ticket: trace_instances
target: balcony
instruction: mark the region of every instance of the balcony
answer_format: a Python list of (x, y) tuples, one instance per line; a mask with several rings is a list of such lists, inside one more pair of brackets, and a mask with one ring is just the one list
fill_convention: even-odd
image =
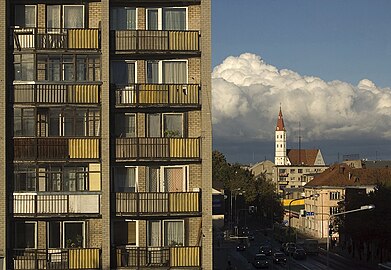
[(140, 217), (144, 216), (148, 217), (153, 216), (162, 216), (162, 215), (171, 217), (176, 216), (201, 216), (201, 192), (136, 192), (134, 193), (116, 193), (116, 215), (119, 216)]
[(14, 138), (14, 160), (46, 160), (89, 159), (96, 159), (100, 158), (100, 139), (96, 138), (82, 138), (46, 137), (40, 138)]
[(99, 104), (100, 100), (100, 85), (94, 84), (85, 84), (81, 85), (67, 84), (17, 84), (13, 86), (14, 90), (13, 95), (13, 103), (33, 104), (35, 105), (42, 104)]
[(116, 30), (111, 32), (111, 49), (117, 53), (167, 53), (165, 52), (184, 54), (200, 54), (199, 37), (199, 31), (177, 31), (155, 30)]
[(201, 265), (201, 248), (196, 246), (180, 246), (176, 247), (116, 247), (116, 269), (139, 269), (143, 267), (158, 268), (162, 268), (167, 269), (173, 267), (190, 267), (200, 269)]
[(22, 216), (45, 217), (64, 215), (70, 216), (79, 215), (100, 215), (100, 195), (95, 193), (74, 193), (70, 194), (58, 193), (13, 193), (13, 209), (10, 211), (16, 216)]
[(116, 107), (134, 107), (143, 106), (148, 107), (161, 106), (200, 107), (200, 89), (198, 84), (133, 84), (125, 86), (113, 85), (115, 92), (115, 101)]
[(200, 160), (200, 138), (172, 138), (152, 137), (142, 138), (138, 137), (136, 138), (116, 138), (115, 156), (117, 160), (160, 160), (164, 159), (173, 160)]
[(29, 270), (60, 269), (58, 270), (77, 269), (101, 269), (100, 256), (101, 251), (97, 248), (74, 248), (70, 249), (13, 249), (13, 269)]
[(100, 29), (57, 29), (35, 28), (11, 28), (12, 33), (14, 50), (100, 50)]

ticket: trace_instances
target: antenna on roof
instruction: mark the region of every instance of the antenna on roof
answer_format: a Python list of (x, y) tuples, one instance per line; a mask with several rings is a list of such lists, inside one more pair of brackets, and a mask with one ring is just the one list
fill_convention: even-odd
[(301, 133), (300, 135), (301, 129), (301, 125), (300, 120), (298, 124), (299, 124), (298, 142), (299, 156), (298, 155), (299, 160), (299, 164), (301, 164)]

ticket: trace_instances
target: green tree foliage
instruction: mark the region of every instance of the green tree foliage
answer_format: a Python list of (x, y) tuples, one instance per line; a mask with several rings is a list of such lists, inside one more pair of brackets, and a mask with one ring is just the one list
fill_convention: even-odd
[(221, 152), (213, 151), (212, 158), (213, 181), (218, 181), (223, 183), (225, 189), (230, 193), (235, 190), (241, 189), (240, 190), (247, 204), (257, 206), (258, 212), (266, 215), (268, 220), (274, 220), (282, 221), (283, 209), (275, 189), (275, 185), (266, 179), (264, 175), (255, 178), (249, 170), (244, 168), (239, 164), (228, 164), (225, 157)]

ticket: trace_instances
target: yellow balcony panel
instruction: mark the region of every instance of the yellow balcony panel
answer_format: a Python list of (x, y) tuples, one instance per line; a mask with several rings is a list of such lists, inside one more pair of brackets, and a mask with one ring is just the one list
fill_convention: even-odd
[(68, 48), (71, 49), (99, 49), (99, 33), (98, 29), (68, 29)]
[(69, 265), (69, 269), (100, 269), (99, 249), (69, 249), (68, 253)]
[(170, 250), (170, 266), (173, 267), (199, 267), (200, 265), (200, 248), (198, 247), (171, 247)]
[(69, 86), (69, 103), (98, 103), (99, 101), (99, 86), (97, 85), (71, 85), (73, 86)]
[(170, 197), (169, 201), (170, 203), (170, 212), (198, 212), (199, 210), (199, 193), (190, 193), (185, 192), (181, 193), (169, 193)]
[(69, 157), (72, 159), (96, 159), (100, 157), (99, 148), (99, 139), (69, 139)]
[(175, 158), (197, 158), (200, 156), (199, 149), (199, 139), (197, 138), (191, 138), (187, 139), (179, 138), (170, 138), (169, 142), (170, 146), (170, 157)]

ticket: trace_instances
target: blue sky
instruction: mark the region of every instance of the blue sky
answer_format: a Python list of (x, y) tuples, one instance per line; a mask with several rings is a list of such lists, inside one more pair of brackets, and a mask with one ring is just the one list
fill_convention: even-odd
[[(293, 148), (297, 144), (295, 137), (298, 122), (302, 122), (303, 148), (321, 148), (327, 163), (338, 161), (338, 157), (349, 154), (359, 154), (361, 158), (391, 160), (391, 110), (391, 0), (212, 0), (212, 64), (215, 69), (213, 77), (214, 93), (218, 92), (218, 99), (214, 99), (214, 148), (224, 153), (230, 162), (253, 163), (266, 158), (274, 160), (274, 128), (279, 105), (282, 101), (288, 132), (288, 147)], [(307, 76), (320, 77), (320, 92), (311, 92), (313, 84), (308, 83)], [(296, 89), (291, 89), (284, 84), (286, 80), (297, 80), (298, 84), (306, 83)], [(272, 82), (261, 79), (259, 83), (256, 74), (266, 75), (277, 78)], [(257, 67), (247, 73), (243, 63)], [(280, 69), (287, 69), (290, 73), (284, 76), (279, 73)], [(243, 86), (243, 80), (250, 79), (250, 85)], [(237, 57), (227, 62), (222, 63), (229, 56)], [(335, 103), (325, 104), (329, 97)], [(247, 121), (258, 122), (257, 124), (244, 123)], [(295, 99), (295, 93), (300, 93), (299, 98)], [(316, 126), (317, 132), (309, 130)], [(245, 52), (253, 55), (241, 56)], [(333, 84), (334, 79), (342, 82)], [(334, 85), (337, 90), (334, 96)], [(239, 98), (241, 102), (233, 102)], [(259, 100), (265, 100), (264, 105)], [(333, 112), (333, 107), (339, 108)], [(274, 94), (270, 97), (271, 89)]]
[(391, 85), (391, 1), (387, 0), (240, 0), (212, 0), (212, 57), (213, 67), (221, 63), (227, 56), (250, 52), (259, 55), (267, 62), (279, 68), (288, 68), (301, 74), (317, 76), (325, 80), (340, 80), (356, 84), (363, 78), (370, 79), (378, 85), (383, 87)]

